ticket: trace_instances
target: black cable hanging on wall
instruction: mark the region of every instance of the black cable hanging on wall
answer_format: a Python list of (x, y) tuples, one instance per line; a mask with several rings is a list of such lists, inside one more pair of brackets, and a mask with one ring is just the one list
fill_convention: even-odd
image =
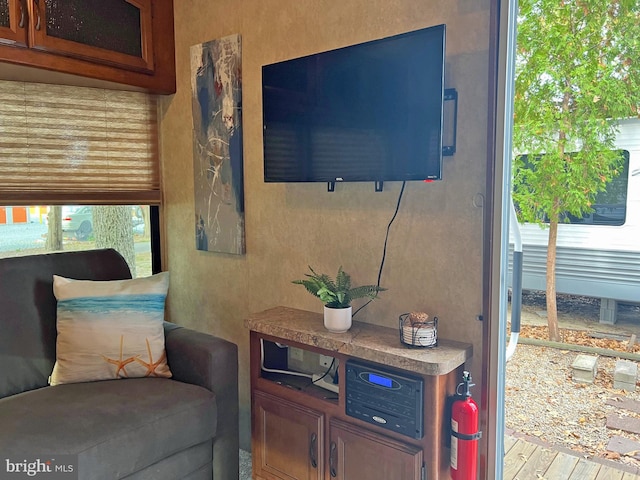
[[(388, 241), (390, 229), (396, 218), (399, 210), (406, 184), (406, 181), (403, 181), (401, 189), (398, 198), (395, 210), (393, 215), (387, 226), (382, 256), (377, 279), (377, 287), (380, 288), (381, 278), (385, 261)], [(369, 304), (373, 299), (370, 299), (355, 311), (352, 316), (353, 318), (361, 310)]]

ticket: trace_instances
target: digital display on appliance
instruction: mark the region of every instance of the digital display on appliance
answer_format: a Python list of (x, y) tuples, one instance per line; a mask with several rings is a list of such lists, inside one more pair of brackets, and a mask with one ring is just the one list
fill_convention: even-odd
[(403, 181), (410, 180), (441, 179), (445, 51), (445, 25), (439, 25), (390, 37), (263, 66), (262, 70), (264, 182)]
[(368, 376), (368, 381), (374, 384), (390, 388), (392, 387), (392, 380), (388, 378), (376, 375), (376, 374), (369, 373)]

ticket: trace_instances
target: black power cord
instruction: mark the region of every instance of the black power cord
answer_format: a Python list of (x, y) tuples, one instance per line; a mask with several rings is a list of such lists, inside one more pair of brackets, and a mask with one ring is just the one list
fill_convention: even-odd
[(320, 377), (315, 380), (312, 380), (313, 385), (314, 384), (318, 382), (327, 376), (332, 369), (335, 363), (336, 358), (333, 358), (331, 363), (325, 372)]
[[(383, 252), (378, 274), (377, 281), (377, 287), (380, 287), (382, 273), (386, 256), (387, 247), (390, 229), (398, 214), (401, 202), (407, 181), (403, 181), (401, 189), (398, 198), (394, 214), (389, 222), (386, 230), (386, 234), (384, 243)], [(369, 304), (373, 299), (370, 299), (355, 311), (352, 316), (353, 317), (361, 310)]]

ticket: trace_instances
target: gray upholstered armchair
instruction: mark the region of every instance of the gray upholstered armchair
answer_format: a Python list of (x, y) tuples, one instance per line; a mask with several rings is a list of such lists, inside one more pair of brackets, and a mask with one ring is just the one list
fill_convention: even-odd
[(173, 378), (135, 378), (48, 386), (48, 379), (56, 358), (56, 300), (52, 291), (52, 278), (54, 274), (76, 279), (111, 280), (132, 278), (128, 267), (117, 251), (106, 249), (0, 259), (0, 462), (30, 456), (70, 455), (77, 461), (79, 479), (202, 479), (229, 480), (238, 478), (238, 409), (237, 346), (225, 340), (167, 323), (165, 327), (165, 347)]

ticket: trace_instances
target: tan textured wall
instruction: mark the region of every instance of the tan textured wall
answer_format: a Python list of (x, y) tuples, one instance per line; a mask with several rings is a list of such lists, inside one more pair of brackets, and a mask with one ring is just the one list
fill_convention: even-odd
[[(391, 229), (382, 285), (390, 289), (358, 314), (356, 320), (396, 327), (398, 314), (412, 310), (423, 310), (440, 317), (440, 336), (474, 343), (475, 357), (469, 365), (476, 379), (480, 380), (481, 324), (475, 318), (481, 312), (482, 262), (482, 204), (486, 166), (487, 76), (489, 21), (489, 0), (268, 0), (182, 0), (175, 3), (177, 94), (162, 99), (162, 149), (165, 203), (163, 218), (165, 267), (172, 274), (168, 308), (172, 321), (227, 338), (240, 346), (241, 442), (244, 449), (250, 445), (250, 420), (248, 334), (242, 323), (247, 314), (280, 304), (321, 312), (322, 304), (290, 281), (302, 277), (308, 265), (331, 274), (342, 264), (356, 284), (375, 283), (381, 258), (386, 228), (393, 214), (402, 183), (387, 183), (383, 193), (374, 193), (372, 184), (339, 184), (335, 193), (327, 193), (325, 184), (265, 184), (262, 179), (261, 65), (446, 22), (447, 26), (447, 58), (446, 87), (456, 87), (459, 93), (458, 151), (454, 157), (444, 159), (444, 181), (428, 184), (409, 181), (397, 220)], [(194, 237), (189, 46), (236, 33), (242, 35), (245, 196), (247, 254), (236, 256), (196, 251)]]

